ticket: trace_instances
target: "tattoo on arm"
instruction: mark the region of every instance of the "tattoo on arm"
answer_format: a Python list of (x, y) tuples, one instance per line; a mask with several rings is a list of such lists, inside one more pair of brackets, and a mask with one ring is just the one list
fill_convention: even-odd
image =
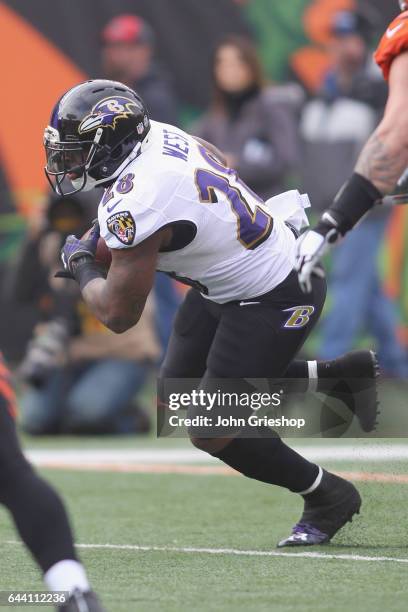
[(376, 131), (371, 137), (363, 149), (358, 160), (356, 167), (356, 171), (372, 182), (384, 195), (392, 192), (396, 186), (399, 179), (407, 166), (407, 161), (398, 149), (392, 150)]

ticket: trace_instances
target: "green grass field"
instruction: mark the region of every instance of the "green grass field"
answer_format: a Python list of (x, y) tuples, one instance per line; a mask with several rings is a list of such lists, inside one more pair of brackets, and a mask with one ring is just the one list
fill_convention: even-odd
[[(406, 610), (408, 594), (407, 578), (408, 560), (408, 485), (383, 482), (358, 482), (364, 500), (361, 515), (344, 529), (329, 546), (276, 551), (276, 541), (287, 534), (301, 513), (301, 502), (295, 495), (239, 476), (148, 473), (123, 473), (59, 470), (40, 470), (64, 496), (74, 524), (79, 551), (95, 587), (109, 612), (206, 610), (237, 611), (342, 611), (347, 609), (365, 612)], [(0, 512), (0, 589), (39, 590), (42, 585), (37, 569), (17, 538), (7, 513)], [(358, 450), (364, 442), (347, 440), (348, 444), (356, 444), (356, 458), (339, 462), (321, 462), (324, 466), (343, 471), (357, 471), (408, 474), (408, 467), (403, 461), (365, 462), (358, 461)], [(106, 448), (161, 448), (161, 441), (129, 440), (106, 439)], [(60, 441), (64, 447), (82, 449), (103, 448), (104, 439)], [(29, 442), (36, 449), (57, 446), (59, 441)], [(318, 553), (318, 558), (306, 558), (304, 553)], [(185, 442), (177, 441), (178, 446), (188, 448)], [(271, 551), (279, 556), (261, 555)], [(14, 610), (32, 609), (25, 606)], [(176, 446), (167, 442), (167, 448)]]

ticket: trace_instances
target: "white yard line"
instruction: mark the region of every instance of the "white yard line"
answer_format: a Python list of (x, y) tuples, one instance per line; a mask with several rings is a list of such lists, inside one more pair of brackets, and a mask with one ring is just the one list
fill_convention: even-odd
[[(226, 555), (235, 556), (264, 557), (282, 557), (316, 559), (322, 559), (364, 562), (383, 562), (408, 563), (408, 558), (404, 558), (381, 556), (368, 556), (348, 554), (330, 554), (315, 552), (286, 552), (274, 551), (252, 550), (244, 550), (228, 548), (218, 548), (184, 547), (162, 546), (123, 545), (117, 544), (76, 544), (76, 547), (82, 549), (99, 549), (122, 550), (141, 552), (160, 552), (171, 553), (194, 554)], [(21, 543), (17, 541), (7, 541), (6, 544), (13, 545), (20, 545)]]

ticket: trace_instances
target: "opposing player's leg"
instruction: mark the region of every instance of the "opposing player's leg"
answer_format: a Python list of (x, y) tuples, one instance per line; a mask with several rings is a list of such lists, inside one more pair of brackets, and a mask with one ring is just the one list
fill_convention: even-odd
[[(313, 290), (306, 305), (295, 276), (291, 275), (284, 283), (265, 296), (245, 302), (225, 304), (222, 308), (222, 313), (207, 360), (207, 370), (201, 386), (205, 389), (210, 388), (214, 379), (281, 378), (317, 321), (323, 307), (325, 296), (325, 282), (319, 278), (313, 279)], [(250, 478), (284, 487), (303, 496), (305, 508), (302, 518), (291, 536), (285, 543), (307, 545), (327, 542), (360, 509), (361, 499), (353, 484), (326, 472), (291, 449), (267, 428), (258, 427), (258, 437), (247, 437), (243, 431), (233, 437), (208, 439), (191, 435), (194, 444)]]
[(17, 437), (13, 418), (15, 411), (15, 398), (9, 379), (9, 374), (0, 355), (0, 501), (10, 512), (21, 538), (42, 570), (47, 588), (53, 591), (67, 591), (71, 593), (70, 601), (62, 605), (58, 609), (65, 612), (102, 612), (102, 608), (92, 592), (84, 569), (75, 553), (72, 534), (67, 515), (61, 500), (55, 491), (41, 478), (37, 475), (22, 453)]

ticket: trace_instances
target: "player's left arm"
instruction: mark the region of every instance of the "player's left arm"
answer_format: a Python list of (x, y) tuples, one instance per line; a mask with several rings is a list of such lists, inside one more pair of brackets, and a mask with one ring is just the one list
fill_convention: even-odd
[(99, 238), (99, 226), (96, 224), (87, 240), (79, 240), (72, 236), (67, 239), (62, 251), (62, 257), (66, 273), (76, 280), (80, 287), (83, 298), (91, 311), (103, 324), (115, 333), (122, 333), (134, 326), (139, 320), (145, 306), (146, 300), (153, 285), (156, 268), (157, 259), (160, 248), (168, 243), (170, 230), (166, 229), (156, 232), (134, 247), (119, 249), (111, 249), (112, 259), (108, 274), (105, 280), (103, 272), (94, 260), (97, 242)]
[(82, 292), (83, 298), (95, 316), (107, 327), (115, 333), (123, 333), (135, 325), (139, 321), (145, 306), (147, 298), (153, 285), (158, 254), (161, 247), (165, 240), (166, 232), (162, 231), (154, 234), (135, 247), (124, 249), (112, 249), (112, 262), (106, 279), (96, 278), (87, 283)]

